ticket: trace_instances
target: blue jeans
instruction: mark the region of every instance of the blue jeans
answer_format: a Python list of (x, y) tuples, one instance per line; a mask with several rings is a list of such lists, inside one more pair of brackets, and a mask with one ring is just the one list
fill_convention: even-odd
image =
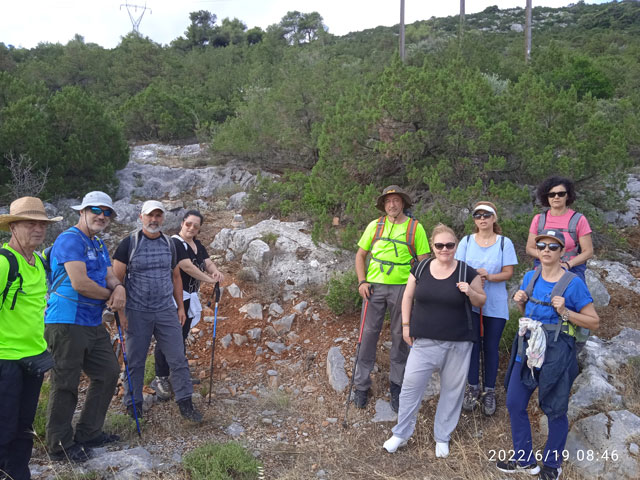
[[(513, 446), (515, 453), (515, 458), (522, 466), (536, 463), (536, 458), (533, 452), (531, 426), (527, 411), (529, 400), (535, 389), (524, 385), (520, 379), (521, 363), (517, 362), (512, 370), (508, 385), (506, 404), (510, 417)], [(547, 467), (558, 468), (562, 462), (562, 452), (565, 446), (569, 428), (567, 413), (548, 420), (548, 438), (542, 456), (542, 463)]]
[[(495, 388), (496, 383), (499, 359), (499, 344), (506, 320), (501, 318), (491, 317), (483, 315), (483, 332), (484, 336), (482, 341), (484, 354), (483, 377), (483, 387)], [(475, 342), (473, 346), (467, 381), (471, 385), (479, 385), (479, 372), (480, 342)], [(479, 314), (473, 311), (474, 326), (479, 326), (480, 322)]]
[(35, 415), (41, 387), (44, 376), (32, 376), (25, 373), (16, 360), (0, 360), (0, 413), (0, 474), (6, 474), (11, 478), (17, 480), (29, 480), (31, 477), (28, 465), (30, 460), (33, 446), (33, 429), (32, 425)]

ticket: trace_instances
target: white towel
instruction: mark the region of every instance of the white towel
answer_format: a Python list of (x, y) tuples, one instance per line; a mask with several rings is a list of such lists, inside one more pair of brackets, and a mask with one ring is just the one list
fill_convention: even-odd
[(518, 336), (524, 336), (528, 330), (531, 332), (526, 351), (527, 359), (527, 364), (533, 373), (533, 368), (540, 368), (544, 362), (546, 349), (546, 334), (541, 322), (528, 318), (524, 317), (519, 319), (519, 325)]
[(187, 317), (192, 318), (191, 328), (199, 323), (201, 315), (202, 310), (202, 306), (200, 302), (199, 296), (197, 291), (190, 294), (183, 290), (183, 300), (190, 300), (189, 310), (187, 313)]

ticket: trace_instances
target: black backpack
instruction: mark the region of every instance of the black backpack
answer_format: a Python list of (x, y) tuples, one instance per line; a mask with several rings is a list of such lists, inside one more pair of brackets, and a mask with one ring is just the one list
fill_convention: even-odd
[[(0, 248), (0, 255), (5, 256), (9, 264), (9, 268), (7, 282), (3, 291), (2, 292), (2, 299), (0, 303), (0, 309), (2, 308), (12, 286), (17, 279), (20, 282), (18, 288), (14, 294), (11, 304), (10, 310), (14, 310), (18, 293), (26, 293), (22, 290), (23, 278), (19, 271), (18, 261), (14, 253), (8, 249)], [(39, 258), (43, 265), (48, 278), (49, 278), (50, 270), (49, 264), (41, 255), (34, 251), (34, 257)]]

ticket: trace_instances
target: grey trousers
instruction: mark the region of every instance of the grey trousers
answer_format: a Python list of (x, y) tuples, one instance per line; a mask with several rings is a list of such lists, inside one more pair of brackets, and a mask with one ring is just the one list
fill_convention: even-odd
[[(181, 327), (176, 310), (172, 308), (157, 312), (143, 312), (126, 309), (128, 324), (126, 335), (126, 348), (131, 379), (136, 403), (143, 402), (142, 392), (144, 377), (145, 364), (152, 335), (153, 335), (165, 356), (170, 368), (170, 382), (175, 395), (176, 402), (192, 397), (193, 389), (188, 363), (184, 353)], [(127, 394), (125, 401), (127, 405), (131, 405), (131, 397)]]
[(406, 367), (403, 386), (401, 391), (397, 425), (393, 427), (392, 431), (395, 436), (406, 440), (413, 434), (424, 391), (434, 371), (440, 369), (440, 394), (434, 421), (434, 437), (437, 442), (449, 442), (450, 436), (457, 424), (460, 416), (473, 342), (465, 342), (441, 341), (422, 338), (418, 338), (414, 342), (409, 355)]
[(354, 382), (355, 389), (367, 391), (371, 386), (371, 380), (370, 375), (375, 363), (377, 344), (383, 324), (386, 310), (389, 310), (391, 322), (391, 331), (392, 345), (390, 353), (390, 382), (402, 385), (405, 366), (409, 352), (409, 348), (402, 338), (401, 306), (405, 285), (394, 285), (374, 284), (372, 294), (369, 298)]

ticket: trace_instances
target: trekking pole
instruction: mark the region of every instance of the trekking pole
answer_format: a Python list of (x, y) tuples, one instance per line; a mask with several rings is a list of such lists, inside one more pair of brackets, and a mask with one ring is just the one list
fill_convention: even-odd
[(483, 313), (481, 307), (479, 311), (480, 327), (480, 345), (479, 343), (480, 351), (480, 367), (479, 371), (481, 380), (481, 391), (484, 395), (485, 380), (486, 381), (484, 369), (485, 369), (484, 346), (484, 336), (483, 317)]
[[(342, 425), (346, 429), (348, 425), (347, 420), (348, 411), (351, 397), (352, 390), (354, 385), (355, 376), (361, 343), (363, 331), (364, 326), (367, 312), (369, 300), (365, 298), (363, 306), (361, 317), (361, 323), (359, 335), (353, 369), (348, 391), (345, 408), (345, 413)], [(371, 294), (371, 286), (368, 293)]]
[(124, 363), (128, 381), (130, 395), (131, 395), (132, 404), (137, 430), (139, 437), (141, 437), (141, 430), (137, 413), (136, 408), (132, 382), (129, 371), (126, 350), (125, 341), (122, 332), (119, 314), (116, 310), (114, 314), (122, 349)]
[(209, 406), (211, 403), (213, 376), (214, 361), (215, 349), (216, 332), (217, 320), (218, 304), (220, 297), (220, 291), (219, 282), (216, 282), (214, 289), (215, 299), (214, 320), (212, 342), (212, 347), (210, 369), (209, 397), (208, 404)]

